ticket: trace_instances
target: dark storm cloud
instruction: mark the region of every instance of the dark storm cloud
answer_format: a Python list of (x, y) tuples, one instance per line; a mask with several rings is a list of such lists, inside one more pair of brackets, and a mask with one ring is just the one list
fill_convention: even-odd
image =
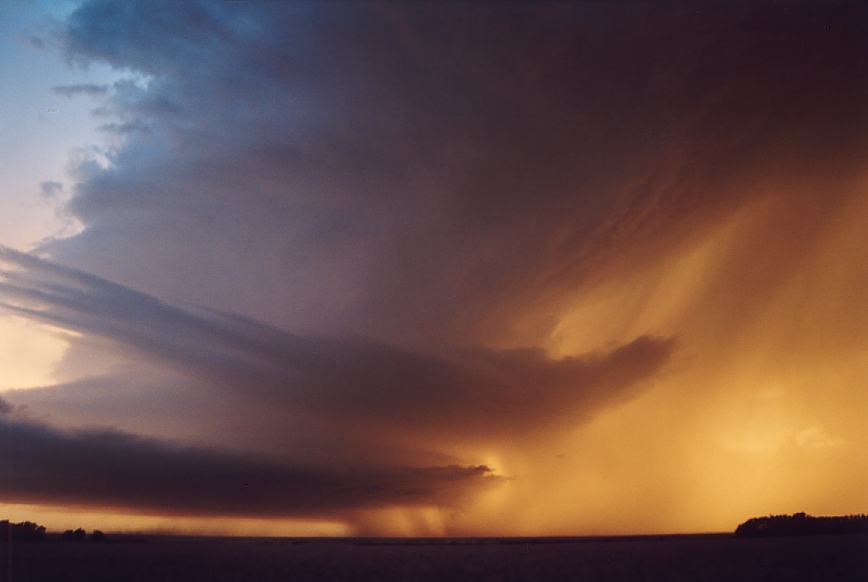
[(635, 387), (658, 372), (673, 350), (672, 340), (644, 336), (607, 353), (552, 359), (537, 349), (490, 350), (449, 347), (427, 351), (403, 348), (362, 337), (340, 339), (297, 335), (240, 316), (184, 310), (115, 283), (5, 248), (0, 248), (0, 260), (18, 269), (4, 272), (0, 287), (3, 306), (10, 311), (134, 349), (139, 355), (167, 365), (208, 385), (221, 397), (239, 399), (254, 407), (276, 407), (325, 423), (330, 431), (387, 432), (396, 431), (410, 441), (423, 435), (453, 439), (464, 436), (480, 439), (567, 422), (579, 422), (602, 406), (630, 394)]
[(57, 94), (70, 98), (82, 95), (84, 96), (97, 97), (106, 95), (109, 91), (109, 85), (87, 84), (76, 84), (74, 85), (68, 85), (56, 86), (52, 88), (52, 91)]
[[(66, 39), (69, 55), (84, 62), (98, 61), (148, 76), (148, 82), (130, 83), (102, 109), (118, 118), (116, 128), (146, 126), (112, 157), (112, 165), (79, 184), (70, 208), (85, 227), (81, 234), (48, 247), (56, 257), (139, 288), (314, 331), (360, 332), (388, 338), (486, 344), (495, 336), (508, 345), (551, 330), (553, 302), (570, 295), (627, 244), (654, 250), (703, 227), (710, 216), (737, 208), (747, 195), (744, 177), (781, 172), (793, 158), (811, 160), (802, 167), (822, 167), (830, 159), (842, 169), (857, 167), (859, 160), (835, 155), (848, 144), (865, 142), (865, 6), (747, 3), (703, 7), (625, 3), (216, 3), (152, 4), (97, 1), (86, 3), (70, 17)], [(230, 282), (223, 276), (228, 262), (236, 274)], [(518, 310), (533, 321), (516, 323)]]
[(0, 496), (4, 502), (89, 506), (178, 515), (290, 516), (327, 517), (341, 511), (389, 506), (410, 506), (423, 504), (452, 505), (471, 492), (482, 488), (496, 480), (485, 466), (401, 467), (376, 467), (306, 466), (234, 453), (178, 446), (141, 438), (117, 431), (62, 432), (37, 424), (0, 420), (0, 432), (4, 439), (4, 449), (0, 459), (0, 474), (4, 475)]

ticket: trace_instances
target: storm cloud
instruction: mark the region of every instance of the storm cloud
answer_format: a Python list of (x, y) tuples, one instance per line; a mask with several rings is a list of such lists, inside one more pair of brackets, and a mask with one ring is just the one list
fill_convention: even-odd
[[(868, 327), (865, 221), (868, 150), (868, 7), (861, 3), (643, 3), (147, 2), (88, 0), (68, 15), (56, 41), (73, 65), (110, 65), (120, 78), (106, 85), (56, 87), (59, 95), (89, 94), (106, 143), (73, 160), (62, 203), (76, 234), (41, 241), (30, 253), (0, 247), (0, 299), (9, 314), (63, 330), (68, 349), (54, 369), (57, 384), (3, 393), (15, 410), (2, 421), (22, 451), (32, 445), (14, 499), (204, 514), (328, 516), (395, 505), (460, 506), (489, 485), (509, 491), (455, 532), (553, 533), (728, 528), (726, 510), (800, 512), (815, 489), (758, 487), (754, 477), (791, 484), (807, 465), (851, 488), (842, 498), (864, 501), (865, 482), (847, 473), (862, 457), (843, 444), (802, 453), (795, 444), (806, 433), (828, 443), (864, 443), (864, 422), (848, 411), (859, 409)], [(181, 482), (217, 481), (214, 493), (197, 504), (181, 486), (157, 484), (146, 469), (162, 465)], [(87, 479), (136, 456), (147, 461), (101, 486)], [(66, 448), (88, 473), (52, 466)], [(237, 488), (245, 481), (262, 488), (262, 498), (246, 502)], [(732, 490), (748, 491), (741, 506), (732, 499)]]
[(847, 4), (830, 11), (818, 6), (780, 7), (761, 3), (704, 8), (559, 3), (494, 5), (490, 4), (299, 3), (260, 5), (189, 2), (164, 19), (159, 8), (100, 1), (86, 3), (70, 18), (65, 40), (71, 57), (133, 70), (147, 80), (127, 82), (102, 108), (117, 123), (149, 128), (110, 155), (111, 164), (79, 183), (69, 209), (85, 227), (78, 236), (46, 246), (55, 258), (148, 292), (244, 314), (294, 329), (340, 334), (359, 333), (388, 339), (513, 346), (541, 341), (553, 329), (562, 306), (630, 251), (633, 264), (703, 232), (710, 221), (735, 212), (753, 199), (745, 183), (761, 174), (771, 181), (790, 167), (788, 160), (809, 156), (818, 169), (830, 161), (846, 173), (856, 169), (856, 159), (836, 157), (834, 151), (865, 140), (856, 120), (864, 119), (865, 88), (857, 72), (867, 55), (860, 24), (865, 7)]
[[(260, 412), (241, 433), (234, 433), (237, 450), (268, 421), (264, 411), (277, 416), (270, 437), (285, 457), (295, 454), (308, 463), (325, 460), (297, 450), (317, 440), (315, 451), (331, 451), (333, 459), (353, 458), (361, 467), (349, 471), (319, 470), (257, 461), (249, 454), (183, 449), (113, 431), (62, 434), (45, 426), (10, 422), (4, 429), (13, 454), (2, 459), (11, 482), (3, 495), (7, 501), (89, 505), (184, 514), (304, 516), (328, 517), (338, 511), (400, 505), (455, 505), (487, 478), (488, 467), (382, 466), (396, 456), (382, 445), (390, 437), (409, 447), (435, 447), (468, 439), (488, 443), (506, 435), (581, 422), (602, 406), (630, 395), (665, 364), (674, 348), (672, 340), (644, 337), (604, 354), (553, 360), (537, 349), (505, 350), (445, 348), (437, 353), (417, 352), (365, 338), (333, 339), (295, 335), (240, 316), (185, 310), (98, 277), (7, 248), (0, 248), (0, 261), (8, 267), (0, 282), (0, 296), (5, 310), (132, 350), (136, 359), (170, 367), (193, 382), (179, 389), (201, 389), (200, 398)], [(60, 387), (17, 395), (38, 413), (51, 415), (53, 400), (85, 408), (95, 393), (81, 385)], [(153, 409), (152, 427), (166, 426), (170, 408), (197, 409), (199, 419), (184, 420), (184, 424), (219, 423), (219, 415), (206, 407), (188, 406), (189, 394), (150, 389), (144, 400), (161, 399), (165, 404)], [(116, 376), (114, 391), (96, 395), (112, 414), (106, 421), (124, 421), (117, 409), (134, 405), (134, 417), (148, 413), (119, 388), (131, 380)], [(335, 434), (353, 440), (352, 445), (336, 442)], [(88, 416), (79, 410), (72, 415), (80, 422)], [(220, 433), (220, 425), (199, 432)]]
[(452, 505), (494, 480), (487, 467), (341, 467), (292, 465), (284, 462), (231, 453), (173, 445), (136, 437), (116, 431), (85, 431), (65, 433), (36, 424), (1, 420), (0, 427), (4, 440), (4, 452), (0, 459), (0, 472), (5, 476), (0, 494), (6, 503), (39, 503), (85, 507), (92, 506), (174, 515), (317, 517), (327, 517), (343, 511), (389, 506)]

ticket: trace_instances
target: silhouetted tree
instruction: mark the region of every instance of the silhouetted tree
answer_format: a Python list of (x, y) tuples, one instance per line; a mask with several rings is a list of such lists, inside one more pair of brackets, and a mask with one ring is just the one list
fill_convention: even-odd
[(62, 535), (61, 539), (64, 541), (85, 541), (87, 537), (86, 530), (79, 528), (75, 530), (66, 530)]
[(19, 523), (10, 523), (7, 519), (0, 521), (0, 541), (38, 541), (46, 539), (46, 531), (45, 527), (35, 523), (27, 521)]
[(803, 512), (799, 512), (792, 515), (780, 515), (752, 518), (739, 525), (734, 534), (739, 537), (756, 537), (779, 536), (831, 534), (864, 533), (868, 532), (868, 515), (852, 515), (848, 516), (818, 517), (810, 516)]

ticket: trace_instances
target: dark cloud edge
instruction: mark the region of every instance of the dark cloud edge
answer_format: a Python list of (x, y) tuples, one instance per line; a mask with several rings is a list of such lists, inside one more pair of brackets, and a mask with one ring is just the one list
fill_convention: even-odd
[(6, 444), (0, 460), (0, 472), (4, 477), (0, 497), (3, 502), (123, 510), (149, 514), (226, 517), (284, 517), (329, 518), (346, 512), (395, 506), (457, 506), (471, 494), (501, 481), (487, 466), (374, 466), (356, 467), (300, 464), (216, 449), (185, 447), (114, 430), (60, 431), (38, 423), (0, 419), (0, 431)]

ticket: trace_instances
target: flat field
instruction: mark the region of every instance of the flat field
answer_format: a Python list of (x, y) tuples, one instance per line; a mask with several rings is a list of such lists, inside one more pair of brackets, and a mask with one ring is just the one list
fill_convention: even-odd
[(194, 582), (306, 580), (377, 581), (516, 581), (557, 580), (634, 582), (647, 581), (793, 581), (868, 582), (868, 535), (736, 539), (729, 536), (709, 535), (610, 539), (579, 538), (391, 540), (355, 539), (263, 539), (151, 537), (144, 541), (115, 540), (103, 543), (21, 542), (0, 545), (0, 580), (12, 582), (177, 581)]

